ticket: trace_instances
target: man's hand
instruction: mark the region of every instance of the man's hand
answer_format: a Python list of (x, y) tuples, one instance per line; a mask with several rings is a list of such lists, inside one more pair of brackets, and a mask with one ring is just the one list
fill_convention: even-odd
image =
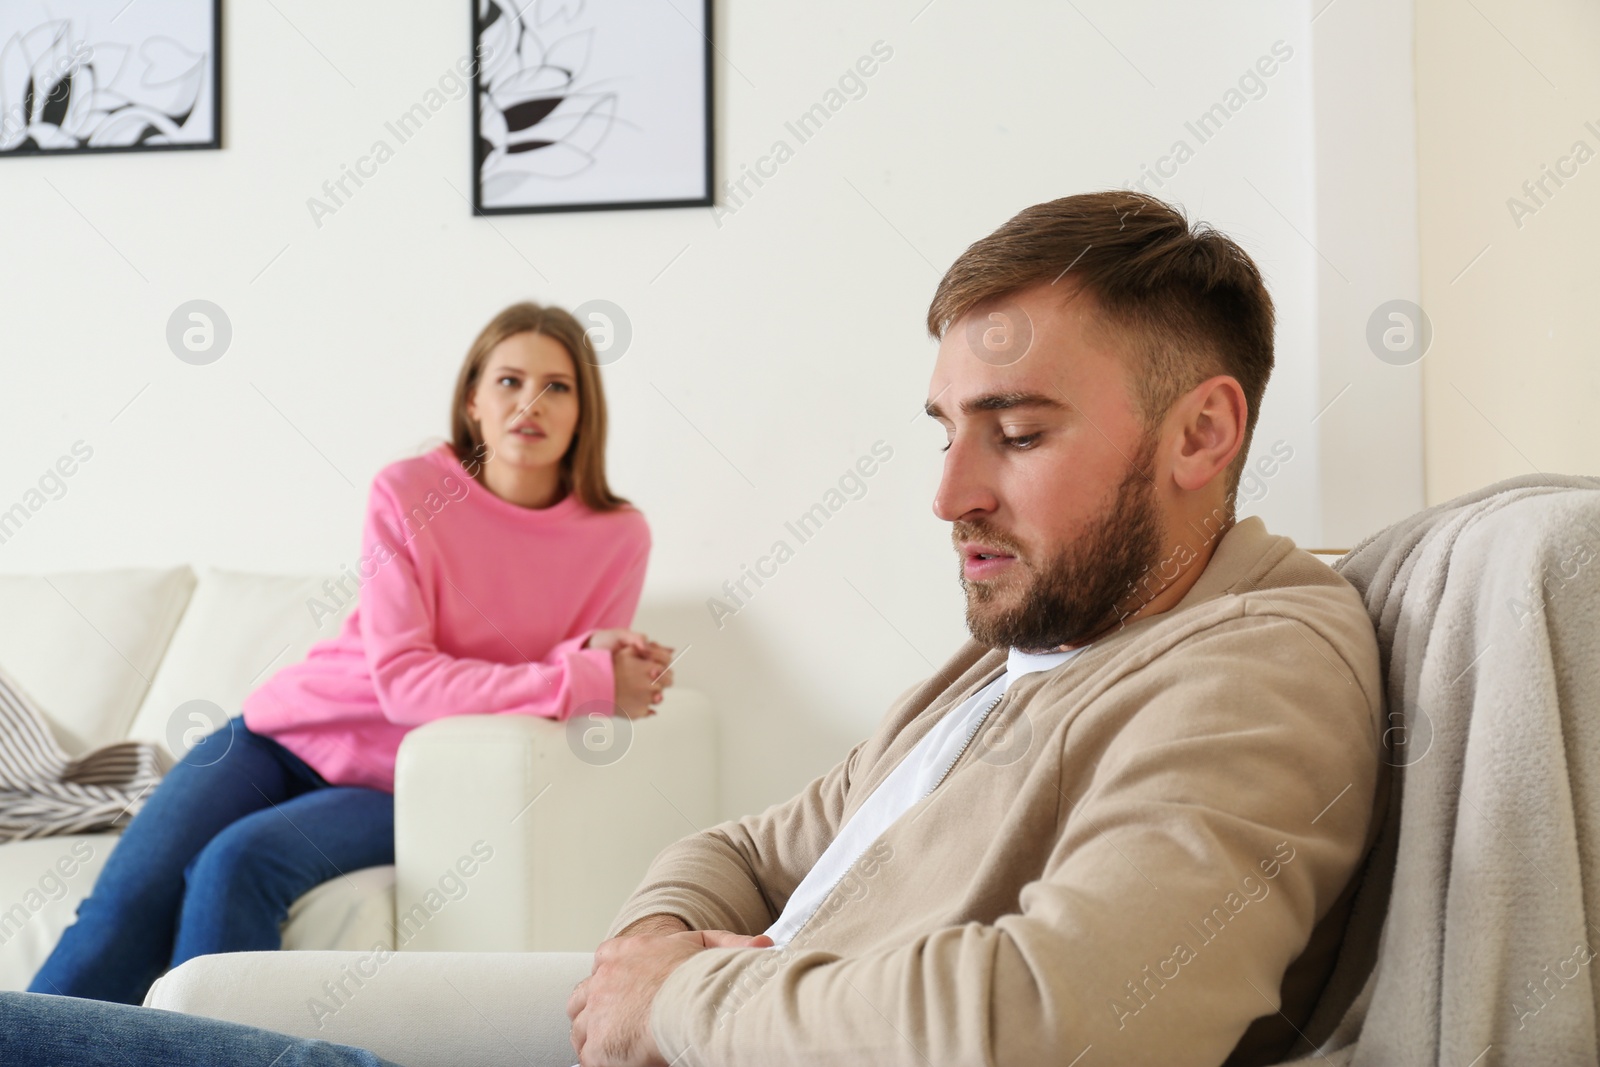
[(773, 941), (764, 935), (753, 937), (722, 931), (690, 931), (666, 935), (643, 934), (609, 939), (596, 949), (593, 973), (575, 988), (566, 1007), (572, 1022), (571, 1040), (582, 1067), (667, 1067), (650, 1029), (650, 1013), (655, 995), (672, 971), (687, 959), (708, 948), (772, 947)]

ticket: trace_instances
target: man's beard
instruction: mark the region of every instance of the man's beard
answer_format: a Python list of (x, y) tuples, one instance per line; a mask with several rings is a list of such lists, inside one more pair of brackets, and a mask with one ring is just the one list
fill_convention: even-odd
[[(1002, 580), (1014, 583), (1018, 577), (1028, 581), (1019, 602), (1007, 607), (993, 606), (1001, 592), (993, 584), (960, 579), (967, 596), (966, 622), (974, 639), (992, 648), (1015, 648), (1029, 652), (1048, 651), (1098, 635), (1141, 607), (1136, 583), (1158, 562), (1163, 534), (1153, 483), (1144, 472), (1150, 469), (1156, 442), (1146, 441), (1119, 487), (1111, 508), (1052, 559), (1037, 567), (1018, 558), (1015, 566), (1026, 567), (1030, 573)], [(952, 528), (955, 541), (975, 540), (1015, 553), (1017, 546), (1002, 538), (995, 538), (982, 524), (958, 522)]]

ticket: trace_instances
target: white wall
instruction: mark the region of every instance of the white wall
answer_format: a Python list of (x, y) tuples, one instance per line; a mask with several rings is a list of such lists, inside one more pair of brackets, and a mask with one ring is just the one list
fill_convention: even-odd
[(1420, 301), (1413, 7), (1411, 0), (1313, 0), (1312, 29), (1315, 211), (1313, 267), (1317, 278), (1317, 431), (1321, 444), (1319, 471), (1323, 536), (1330, 547), (1350, 548), (1367, 535), (1423, 507), (1422, 364), (1390, 352), (1380, 359), (1367, 337), (1371, 318), (1393, 323), (1381, 309), (1394, 300)]
[[(854, 99), (731, 216), (704, 209), (470, 218), (468, 102), (453, 102), (319, 230), (305, 204), (469, 48), (467, 4), (419, 5), (392, 19), (376, 4), (228, 4), (225, 151), (0, 161), (0, 194), (9, 208), (0, 276), (4, 332), (0, 506), (8, 506), (80, 438), (95, 455), (0, 553), (4, 572), (183, 562), (275, 571), (331, 570), (355, 557), (366, 484), (380, 467), (444, 432), (450, 383), (472, 334), (502, 305), (525, 296), (569, 304), (605, 297), (627, 309), (635, 328), (633, 349), (604, 373), (614, 417), (612, 482), (650, 517), (656, 544), (639, 623), (681, 649), (680, 682), (712, 693), (723, 720), (724, 809), (733, 814), (779, 799), (825, 769), (880, 718), (892, 697), (939, 665), (965, 633), (948, 529), (929, 512), (943, 434), (919, 415), (934, 349), (920, 325), (939, 273), (969, 243), (1033, 201), (1128, 183), (1184, 138), (1196, 152), (1158, 192), (1238, 238), (1266, 271), (1279, 310), (1278, 363), (1255, 442), (1258, 454), (1282, 439), (1296, 452), (1251, 510), (1306, 546), (1323, 541), (1317, 303), (1316, 227), (1310, 9), (1276, 2), (1080, 4), (822, 0), (803, 9), (738, 0), (718, 9), (718, 158), (724, 177), (768, 152), (785, 128), (881, 39), (894, 53)], [(849, 504), (720, 630), (705, 605), (880, 438), (895, 450), (862, 499)], [(199, 296), (222, 305), (234, 324), (232, 350), (210, 367), (181, 364), (164, 344), (165, 320), (179, 303)], [(1185, 129), (1281, 39), (1294, 54), (1203, 146)]]

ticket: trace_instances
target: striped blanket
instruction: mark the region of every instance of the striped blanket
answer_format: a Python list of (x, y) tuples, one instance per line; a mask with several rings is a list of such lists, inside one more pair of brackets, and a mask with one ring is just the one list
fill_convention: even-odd
[(53, 737), (44, 715), (10, 677), (0, 670), (0, 842), (57, 835), (94, 832), (120, 828), (136, 814), (147, 793), (158, 783), (168, 764), (159, 747), (145, 742), (121, 741), (96, 749), (75, 760), (68, 757)]

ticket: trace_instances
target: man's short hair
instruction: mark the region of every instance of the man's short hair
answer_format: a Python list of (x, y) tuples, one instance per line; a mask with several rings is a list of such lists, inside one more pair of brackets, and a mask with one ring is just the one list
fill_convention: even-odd
[(1081, 291), (1092, 295), (1102, 323), (1111, 330), (1115, 348), (1130, 358), (1127, 366), (1146, 433), (1153, 433), (1178, 398), (1208, 377), (1227, 373), (1240, 383), (1248, 408), (1243, 445), (1226, 473), (1226, 499), (1233, 501), (1273, 364), (1274, 307), (1256, 265), (1236, 242), (1202, 222), (1191, 226), (1181, 209), (1137, 191), (1110, 190), (1066, 197), (1024, 209), (997, 230), (969, 246), (946, 271), (931, 302), (926, 325), (935, 339), (977, 306), (1039, 284), (1061, 283), (1064, 300)]

